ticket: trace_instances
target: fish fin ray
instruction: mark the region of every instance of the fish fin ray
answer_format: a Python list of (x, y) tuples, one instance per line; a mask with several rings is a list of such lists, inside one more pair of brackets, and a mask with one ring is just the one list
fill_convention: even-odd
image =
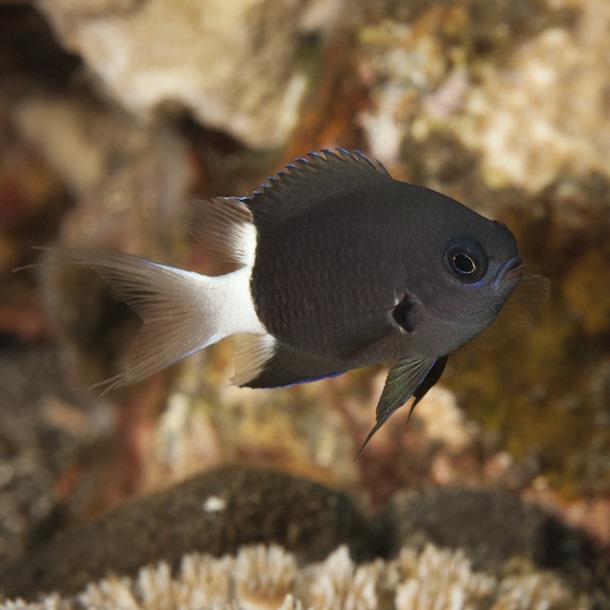
[(336, 364), (305, 353), (290, 347), (280, 342), (276, 342), (272, 356), (266, 360), (257, 375), (250, 379), (240, 380), (241, 387), (260, 388), (269, 388), (284, 387), (299, 383), (315, 381), (323, 378), (335, 376), (346, 371)]
[(189, 224), (188, 232), (192, 238), (208, 247), (225, 260), (243, 265), (252, 265), (254, 261), (254, 254), (256, 243), (256, 232), (253, 222), (252, 214), (240, 197), (217, 197), (211, 199), (191, 201), (189, 205)]
[(445, 355), (436, 359), (434, 363), (413, 393), (414, 400), (409, 411), (409, 419), (418, 404), (425, 396), (428, 392), (439, 380), (446, 366), (448, 359), (448, 355)]
[(538, 275), (526, 275), (517, 286), (498, 314), (494, 322), (475, 338), (471, 344), (483, 350), (493, 349), (515, 336), (525, 331), (533, 325), (540, 309), (550, 296), (551, 284), (548, 278)]
[(392, 317), (396, 324), (398, 324), (404, 331), (409, 333), (415, 331), (415, 324), (413, 320), (414, 301), (410, 295), (406, 295), (392, 310)]
[[(418, 389), (425, 380), (427, 376), (433, 369), (437, 359), (433, 357), (425, 357), (421, 358), (405, 358), (393, 363), (388, 374), (376, 411), (376, 423), (368, 434), (357, 453), (354, 459), (358, 457), (371, 439), (387, 420), (391, 414), (404, 404)], [(423, 397), (424, 392), (419, 398)]]
[(122, 372), (94, 386), (108, 391), (140, 381), (152, 374), (216, 342), (229, 333), (219, 322), (218, 309), (213, 302), (214, 295), (213, 286), (216, 279), (163, 265), (135, 256), (123, 253), (98, 251), (57, 252), (60, 261), (90, 267), (106, 281), (119, 299), (123, 301), (142, 319), (143, 323), (127, 354)]
[(361, 152), (339, 148), (332, 150), (325, 149), (319, 152), (311, 152), (286, 166), (286, 171), (281, 171), (276, 175), (269, 178), (267, 183), (250, 197), (243, 199), (252, 212), (257, 226), (276, 227), (288, 220), (317, 207), (326, 205), (329, 198), (358, 192), (364, 187), (373, 184), (386, 185), (393, 180), (383, 165), (378, 161), (373, 161)]
[(230, 382), (239, 386), (247, 385), (248, 381), (255, 379), (259, 376), (265, 367), (265, 364), (273, 357), (275, 349), (275, 340), (270, 334), (260, 335), (248, 333), (238, 334), (234, 357), (234, 374)]

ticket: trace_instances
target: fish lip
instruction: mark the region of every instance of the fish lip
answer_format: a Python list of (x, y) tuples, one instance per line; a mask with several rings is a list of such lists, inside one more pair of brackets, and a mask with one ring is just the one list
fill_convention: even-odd
[(499, 290), (508, 284), (512, 285), (518, 282), (522, 278), (524, 271), (524, 263), (523, 259), (520, 255), (516, 255), (507, 261), (500, 269), (493, 281), (493, 286), (495, 290)]

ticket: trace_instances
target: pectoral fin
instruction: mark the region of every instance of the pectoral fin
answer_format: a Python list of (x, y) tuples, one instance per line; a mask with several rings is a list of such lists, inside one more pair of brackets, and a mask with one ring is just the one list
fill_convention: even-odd
[(521, 281), (502, 308), (493, 323), (474, 339), (472, 344), (484, 350), (495, 348), (511, 338), (527, 332), (533, 325), (543, 305), (549, 299), (551, 288), (550, 279), (537, 275), (526, 275)]
[(393, 412), (401, 406), (414, 394), (416, 400), (413, 407), (439, 379), (447, 360), (447, 355), (440, 358), (407, 358), (394, 363), (389, 372), (376, 412), (376, 423), (365, 439), (354, 459), (356, 459), (373, 436), (381, 427)]
[(427, 393), (439, 380), (446, 366), (448, 359), (448, 355), (446, 355), (437, 359), (413, 394), (415, 399), (409, 410), (409, 418), (412, 413), (419, 402)]

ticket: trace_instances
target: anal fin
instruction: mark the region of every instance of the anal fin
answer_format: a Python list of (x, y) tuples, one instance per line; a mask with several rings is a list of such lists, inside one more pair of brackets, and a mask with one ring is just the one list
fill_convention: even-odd
[(231, 380), (232, 383), (239, 386), (247, 386), (249, 381), (259, 376), (266, 364), (273, 356), (275, 348), (275, 341), (273, 337), (267, 334), (263, 335), (246, 333), (238, 335), (234, 358), (234, 374)]
[(343, 373), (346, 370), (336, 363), (320, 359), (275, 341), (271, 338), (263, 337), (259, 339), (246, 338), (241, 340), (236, 351), (236, 370), (234, 378), (234, 382), (241, 386), (253, 388), (272, 388), (289, 386), (294, 384), (313, 381)]

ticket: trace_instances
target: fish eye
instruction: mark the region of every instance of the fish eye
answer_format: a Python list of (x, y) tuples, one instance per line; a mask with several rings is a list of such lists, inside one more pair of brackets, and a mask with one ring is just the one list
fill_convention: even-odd
[(446, 248), (444, 254), (444, 263), (447, 270), (457, 279), (465, 283), (472, 283), (481, 279), (486, 273), (488, 260), (485, 251), (478, 241), (471, 238), (462, 237), (451, 241)]
[(460, 273), (464, 275), (470, 275), (474, 273), (477, 268), (477, 264), (469, 254), (465, 252), (456, 252), (452, 254), (451, 262), (454, 268)]

